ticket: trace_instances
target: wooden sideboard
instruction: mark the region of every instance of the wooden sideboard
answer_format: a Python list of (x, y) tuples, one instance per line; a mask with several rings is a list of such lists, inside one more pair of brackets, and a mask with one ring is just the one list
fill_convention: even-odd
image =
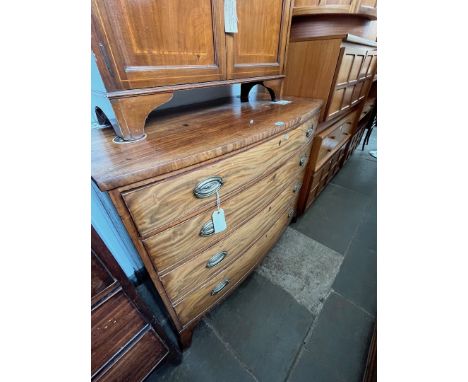
[[(225, 13), (225, 2), (221, 0), (92, 0), (92, 49), (107, 92), (97, 99), (96, 111), (98, 120), (101, 124), (111, 124), (119, 137), (126, 142), (145, 138), (145, 121), (150, 112), (171, 99), (174, 91), (227, 84), (242, 83), (242, 99), (246, 100), (252, 86), (259, 83), (266, 86), (274, 100), (279, 92), (284, 74), (284, 60), (289, 34), (292, 0), (244, 0), (231, 2), (236, 6), (237, 20)], [(116, 117), (106, 116), (99, 104), (100, 100), (106, 103), (108, 97)], [(225, 23), (232, 18), (237, 26), (237, 33), (225, 32)]]
[(96, 231), (92, 227), (91, 234), (91, 372), (92, 381), (101, 382), (128, 381), (136, 382), (143, 381), (165, 358), (177, 363), (182, 359), (179, 351), (167, 337), (155, 318), (143, 302)]
[[(286, 77), (283, 88), (283, 95), (306, 97), (321, 99), (324, 103), (320, 116), (319, 124), (312, 148), (310, 161), (307, 167), (297, 207), (298, 215), (303, 214), (338, 171), (349, 156), (347, 152), (350, 147), (357, 147), (359, 136), (356, 130), (360, 115), (368, 110), (364, 109), (366, 99), (376, 74), (377, 62), (376, 42), (349, 34), (327, 35), (306, 35), (313, 30), (304, 23), (302, 27), (306, 32), (297, 29), (292, 33), (287, 58)], [(310, 18), (309, 23), (315, 22)]]
[[(278, 239), (292, 218), (310, 153), (310, 149), (319, 118), (321, 101), (291, 97), (279, 102), (261, 99), (244, 103), (237, 99), (216, 101), (206, 104), (159, 112), (147, 122), (147, 139), (130, 145), (117, 145), (112, 142), (113, 133), (110, 128), (92, 130), (92, 177), (100, 189), (108, 192), (165, 305), (184, 347), (190, 345), (193, 328), (205, 313), (231, 293), (263, 258)], [(213, 217), (222, 208), (227, 226), (225, 230), (218, 228)]]

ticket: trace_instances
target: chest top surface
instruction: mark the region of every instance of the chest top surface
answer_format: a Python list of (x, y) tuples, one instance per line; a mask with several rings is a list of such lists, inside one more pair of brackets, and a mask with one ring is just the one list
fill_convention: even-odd
[(262, 99), (241, 103), (238, 98), (218, 100), (210, 103), (158, 112), (148, 118), (145, 129), (148, 138), (137, 143), (117, 144), (113, 142), (114, 134), (112, 128), (92, 129), (92, 177), (102, 191), (110, 190), (182, 170), (188, 167), (215, 160), (219, 157), (239, 151), (281, 133), (293, 129), (316, 114), (322, 105), (322, 101), (305, 98), (288, 97), (278, 102)]

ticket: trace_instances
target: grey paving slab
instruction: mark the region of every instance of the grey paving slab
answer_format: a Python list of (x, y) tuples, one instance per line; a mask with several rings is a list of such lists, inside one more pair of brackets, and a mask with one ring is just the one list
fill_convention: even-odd
[(306, 308), (301, 305), (288, 293), (262, 276), (254, 272), (225, 302), (208, 315), (208, 319), (210, 323), (239, 358), (260, 381), (284, 381), (297, 353), (302, 345), (307, 332), (313, 321), (314, 317)]
[(336, 184), (367, 195), (372, 195), (375, 191), (377, 184), (377, 164), (375, 161), (363, 160), (359, 157), (353, 155), (346, 163), (336, 176), (332, 179), (331, 183)]
[(255, 378), (245, 370), (233, 355), (227, 350), (222, 342), (218, 339), (210, 328), (203, 322), (195, 329), (192, 345), (183, 355), (183, 361), (179, 366), (175, 367), (170, 364), (166, 364), (149, 376), (145, 382), (167, 381), (188, 382), (217, 382), (221, 381), (244, 382), (250, 382), (255, 381)]
[(288, 292), (301, 304), (307, 308), (311, 313), (317, 316), (329, 292), (343, 260), (343, 256), (327, 247), (292, 228), (288, 227), (282, 237), (265, 258), (260, 267), (257, 268), (257, 272)]
[(341, 254), (344, 254), (358, 226), (362, 220), (366, 211), (366, 207), (371, 200), (370, 196), (330, 183), (305, 214), (300, 217), (291, 227), (297, 230)]
[(353, 304), (337, 294), (332, 292), (327, 299), (315, 326), (305, 345), (305, 349), (301, 354), (295, 367), (291, 373), (289, 381), (319, 381), (356, 382), (361, 381), (367, 357), (368, 348), (372, 334), (374, 319)]
[(346, 256), (339, 273), (333, 285), (333, 289), (345, 297), (364, 309), (371, 314), (376, 316), (377, 304), (377, 253), (375, 249), (369, 249), (367, 243), (360, 240), (353, 240), (349, 251)]

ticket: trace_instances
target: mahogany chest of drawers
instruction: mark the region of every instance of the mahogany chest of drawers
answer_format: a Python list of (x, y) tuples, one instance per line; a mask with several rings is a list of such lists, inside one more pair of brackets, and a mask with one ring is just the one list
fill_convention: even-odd
[(143, 381), (163, 360), (168, 359), (178, 363), (181, 359), (181, 354), (166, 336), (159, 323), (138, 294), (98, 234), (92, 226), (91, 239), (91, 313), (91, 378), (93, 382), (137, 381)]
[[(101, 190), (108, 192), (166, 307), (183, 346), (189, 346), (193, 328), (205, 313), (229, 294), (255, 267), (279, 238), (293, 216), (319, 116), (321, 101), (287, 97), (284, 101), (259, 100), (241, 103), (238, 99), (159, 113), (147, 122), (147, 139), (141, 142), (119, 145), (112, 142), (113, 134), (112, 129), (95, 129), (92, 134), (92, 177)], [(212, 214), (223, 208), (227, 227), (222, 231), (214, 224)]]

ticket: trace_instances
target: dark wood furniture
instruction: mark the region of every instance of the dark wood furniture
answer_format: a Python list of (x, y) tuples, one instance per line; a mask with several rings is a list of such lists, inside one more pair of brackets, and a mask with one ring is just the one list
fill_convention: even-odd
[[(272, 102), (268, 99), (254, 100), (244, 103), (237, 99), (219, 100), (208, 104), (157, 112), (147, 123), (147, 139), (130, 145), (116, 145), (112, 143), (113, 133), (111, 129), (94, 129), (92, 135), (92, 177), (100, 189), (108, 192), (165, 305), (184, 347), (190, 345), (193, 328), (205, 313), (222, 300), (252, 271), (278, 239), (293, 216), (320, 111), (321, 101), (295, 98), (288, 98), (280, 102)], [(220, 207), (224, 210), (227, 227), (224, 231), (216, 231), (212, 216), (217, 210), (217, 191), (220, 197)]]
[[(180, 90), (237, 83), (243, 83), (243, 100), (247, 100), (248, 92), (253, 84), (262, 84), (268, 88), (274, 100), (279, 91), (284, 74), (284, 61), (289, 32), (292, 0), (249, 0), (235, 1), (238, 22), (234, 21), (238, 31), (232, 34), (230, 29), (226, 32), (225, 24), (234, 18), (225, 13), (224, 0), (92, 0), (92, 49), (107, 92), (97, 99), (97, 116), (100, 123), (112, 125), (118, 137), (127, 142), (145, 138), (145, 122), (149, 113), (172, 98), (174, 91)], [(106, 97), (110, 100), (116, 118), (104, 114), (99, 104), (106, 101)]]
[[(301, 27), (294, 28), (296, 18), (294, 18), (287, 58), (286, 77), (283, 86), (283, 95), (321, 99), (324, 103), (311, 151), (311, 158), (307, 167), (297, 207), (298, 215), (302, 214), (312, 203), (340, 169), (348, 156), (348, 149), (358, 143), (360, 132), (355, 130), (376, 73), (377, 57), (376, 42), (348, 33), (344, 34), (322, 35), (320, 27), (324, 23), (319, 20), (319, 27), (313, 26), (314, 20), (310, 17), (307, 23), (300, 22)], [(330, 31), (325, 27), (326, 34)]]
[(166, 336), (151, 313), (141, 299), (93, 227), (91, 233), (91, 371), (92, 381), (133, 381), (137, 382), (143, 380), (165, 359), (169, 359), (175, 362), (180, 362), (181, 356), (179, 351)]

